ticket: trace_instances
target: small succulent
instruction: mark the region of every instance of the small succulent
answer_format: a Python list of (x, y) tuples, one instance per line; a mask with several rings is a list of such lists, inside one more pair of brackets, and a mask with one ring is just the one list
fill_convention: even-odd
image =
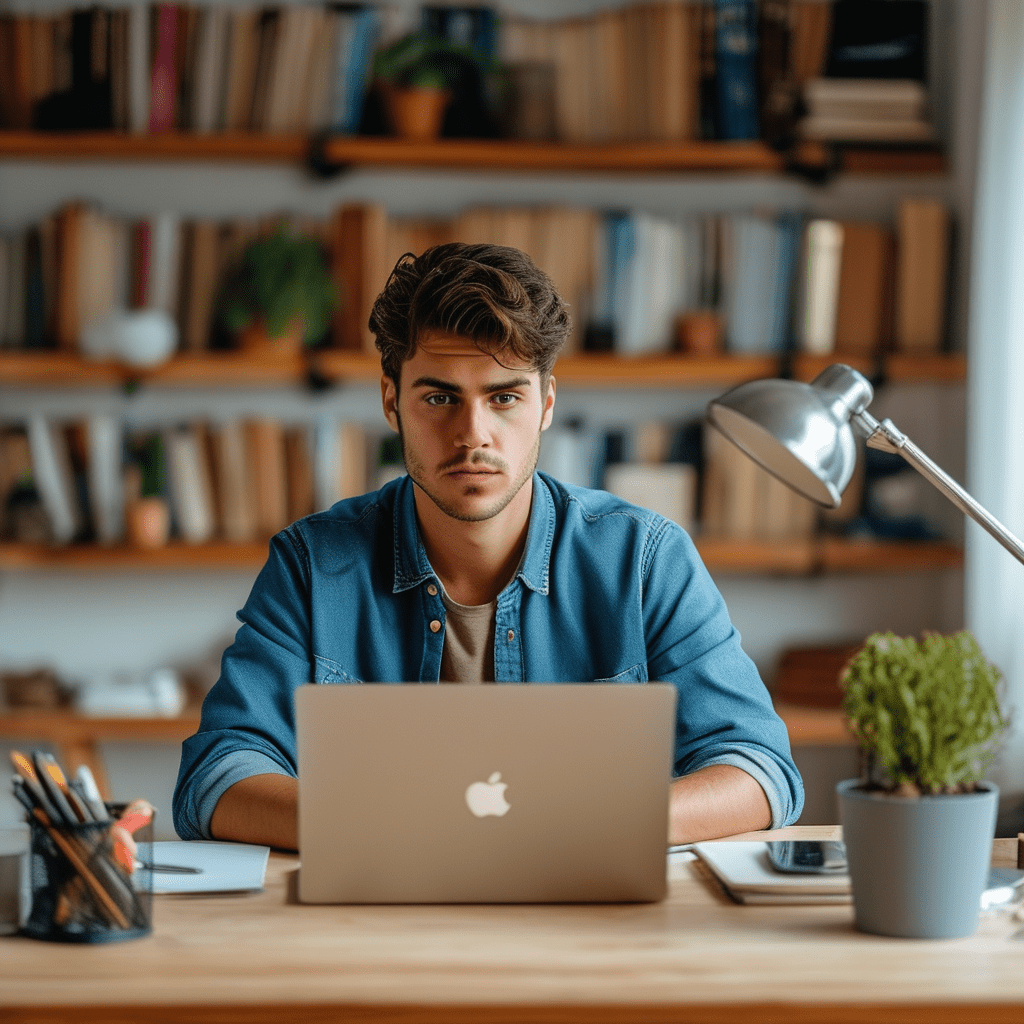
[(374, 54), (373, 70), (376, 77), (400, 88), (428, 87), (445, 90), (454, 88), (462, 78), (467, 66), (478, 67), (479, 61), (476, 53), (471, 47), (453, 42), (426, 31), (410, 32)]
[(926, 631), (920, 640), (887, 633), (872, 633), (844, 669), (839, 682), (844, 692), (843, 709), (864, 757), (866, 782), (903, 795), (967, 792), (982, 780), (1008, 722), (1000, 707), (1001, 672), (985, 658), (974, 636), (965, 630), (947, 635)]

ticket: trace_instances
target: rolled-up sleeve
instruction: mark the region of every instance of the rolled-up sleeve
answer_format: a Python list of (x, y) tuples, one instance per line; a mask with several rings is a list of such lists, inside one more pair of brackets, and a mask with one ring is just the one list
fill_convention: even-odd
[(245, 777), (262, 774), (297, 775), (293, 693), (296, 687), (310, 681), (308, 568), (304, 562), (301, 545), (287, 531), (272, 540), (268, 559), (238, 617), (242, 624), (222, 659), (220, 677), (205, 699), (198, 731), (183, 743), (181, 763), (171, 806), (176, 834), (185, 839), (211, 838), (210, 823), (216, 803), (227, 789)]
[(787, 727), (775, 711), (769, 693), (754, 664), (741, 647), (740, 637), (727, 612), (725, 603), (687, 533), (668, 522), (653, 539), (645, 568), (644, 613), (648, 652), (648, 670), (650, 679), (674, 683), (678, 693), (674, 775), (681, 776), (714, 764), (729, 764), (748, 772), (763, 789), (771, 807), (773, 828), (793, 823), (802, 811), (804, 795), (802, 780), (792, 758)]

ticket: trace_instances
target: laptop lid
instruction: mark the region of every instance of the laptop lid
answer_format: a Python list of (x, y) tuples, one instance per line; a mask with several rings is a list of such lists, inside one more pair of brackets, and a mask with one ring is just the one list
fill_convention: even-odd
[(676, 690), (671, 684), (557, 684), (431, 685), (306, 685), (296, 691), (299, 791), (300, 901), (322, 903), (470, 903), (655, 901), (666, 895), (669, 788), (672, 767)]

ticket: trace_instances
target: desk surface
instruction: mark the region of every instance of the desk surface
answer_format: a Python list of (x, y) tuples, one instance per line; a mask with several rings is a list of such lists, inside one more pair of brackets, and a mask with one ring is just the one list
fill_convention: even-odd
[[(290, 901), (297, 858), (273, 854), (262, 894), (154, 898), (154, 934), (144, 939), (106, 946), (63, 946), (19, 938), (0, 938), (0, 1021), (54, 1022), (222, 1022), (373, 1021), (379, 1024), (568, 1023), (572, 1021), (631, 1024), (785, 1021), (789, 1024), (901, 1021), (934, 1024), (1019, 1023), (1024, 1017), (1024, 941), (1010, 939), (1021, 924), (985, 915), (976, 936), (959, 940), (909, 942), (855, 932), (850, 906), (735, 906), (685, 856), (673, 858), (670, 896), (664, 903), (646, 905), (497, 907), (307, 907)], [(1016, 840), (996, 840), (994, 863), (1014, 866)], [(798, 837), (836, 835), (835, 828), (814, 827), (783, 830)]]

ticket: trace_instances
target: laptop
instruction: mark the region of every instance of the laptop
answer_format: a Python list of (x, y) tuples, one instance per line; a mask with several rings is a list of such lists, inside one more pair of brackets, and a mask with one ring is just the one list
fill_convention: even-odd
[(676, 690), (669, 684), (554, 684), (435, 685), (425, 684), (303, 685), (296, 692), (299, 781), (299, 900), (308, 904), (654, 902), (666, 896), (669, 790), (673, 757)]

